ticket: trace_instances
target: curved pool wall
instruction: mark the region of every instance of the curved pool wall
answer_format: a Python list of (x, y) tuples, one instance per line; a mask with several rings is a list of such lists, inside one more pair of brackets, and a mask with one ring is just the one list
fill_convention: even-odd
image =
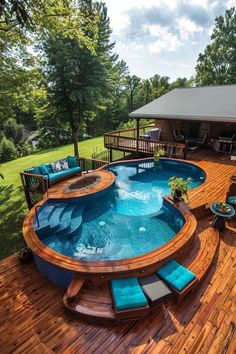
[[(149, 201), (143, 200), (143, 208), (137, 208), (134, 216), (134, 208), (129, 208), (125, 202), (123, 208), (117, 202), (111, 207), (109, 198), (120, 192), (119, 188), (110, 186), (109, 191), (99, 191), (96, 195), (79, 197), (75, 199), (51, 200), (46, 201), (46, 198), (37, 204), (43, 208), (48, 206), (52, 203), (66, 203), (72, 209), (74, 204), (90, 208), (94, 208), (94, 204), (98, 203), (97, 213), (92, 213), (93, 217), (89, 216), (90, 212), (86, 212), (83, 216), (87, 222), (93, 222), (96, 218), (104, 215), (110, 209), (117, 210), (119, 215), (123, 218), (128, 218), (135, 219), (139, 222), (143, 221), (142, 217), (148, 219), (160, 219), (164, 217), (165, 225), (162, 229), (161, 235), (163, 235), (163, 231), (169, 227), (172, 231), (171, 237), (167, 237), (164, 244), (159, 244), (157, 249), (150, 248), (145, 249), (143, 254), (144, 245), (149, 244), (142, 237), (150, 235), (145, 226), (139, 225), (137, 234), (139, 239), (142, 252), (137, 255), (125, 255), (125, 259), (121, 257), (114, 261), (109, 259), (103, 259), (101, 263), (99, 258), (90, 257), (86, 259), (82, 257), (74, 258), (70, 254), (64, 255), (52, 248), (45, 247), (45, 240), (48, 236), (42, 235), (38, 236), (35, 232), (33, 225), (36, 225), (35, 216), (35, 208), (31, 209), (24, 222), (23, 233), (26, 241), (33, 251), (36, 264), (40, 272), (54, 283), (62, 287), (66, 288), (72, 280), (73, 273), (77, 271), (84, 274), (104, 274), (120, 273), (122, 267), (122, 272), (129, 273), (129, 264), (132, 258), (132, 270), (141, 271), (144, 257), (146, 265), (150, 267), (175, 254), (177, 249), (176, 245), (180, 240), (183, 247), (189, 243), (196, 227), (196, 219), (184, 208), (180, 207), (179, 210), (167, 200), (162, 198), (165, 195), (169, 194), (168, 183), (167, 179), (172, 176), (193, 177), (194, 180), (191, 187), (195, 188), (204, 182), (206, 175), (204, 171), (194, 164), (190, 163), (167, 159), (162, 159), (159, 163), (155, 165), (155, 171), (153, 171), (154, 163), (152, 159), (143, 159), (126, 162), (115, 162), (110, 165), (110, 170), (116, 174), (118, 187), (121, 183), (129, 185), (133, 182), (142, 183), (141, 193), (145, 194), (148, 188), (155, 189), (156, 187), (152, 177), (155, 175), (158, 184), (162, 186), (161, 191), (161, 205), (158, 198), (156, 198), (155, 193), (151, 193)], [(125, 223), (120, 222), (118, 230), (122, 230), (121, 235), (127, 235), (127, 230), (123, 230)], [(128, 192), (131, 193), (131, 200), (137, 196), (135, 191), (132, 187)], [(128, 167), (129, 173), (121, 173), (124, 166)], [(151, 205), (149, 213), (145, 213), (145, 209), (148, 204)], [(98, 224), (100, 230), (108, 225), (103, 223)], [(123, 197), (127, 198), (127, 190), (126, 189)], [(69, 227), (64, 223), (64, 231)], [(153, 206), (153, 195), (156, 201)], [(164, 249), (165, 257), (162, 256)], [(136, 170), (134, 174), (131, 169)], [(53, 227), (58, 227), (55, 223)], [(139, 214), (142, 209), (142, 215)], [(91, 256), (91, 251), (91, 247), (89, 247)]]
[(34, 260), (37, 267), (40, 272), (53, 283), (58, 286), (62, 288), (68, 288), (73, 278), (73, 276), (74, 272), (70, 270), (63, 268), (57, 266), (53, 264), (48, 262), (42, 258), (40, 257), (35, 253), (33, 253)]
[(161, 160), (157, 165), (151, 160), (125, 162), (113, 164), (110, 169), (117, 177), (115, 187), (102, 194), (94, 195), (92, 202), (90, 196), (67, 201), (50, 201), (39, 210), (39, 217), (40, 227), (35, 223), (35, 230), (40, 240), (49, 248), (68, 257), (85, 261), (111, 261), (131, 258), (143, 255), (161, 247), (172, 239), (184, 225), (184, 219), (180, 212), (169, 203), (163, 200), (163, 196), (169, 194), (168, 179), (174, 175), (193, 178), (192, 187), (198, 186), (204, 179), (203, 172), (194, 165), (170, 160)]

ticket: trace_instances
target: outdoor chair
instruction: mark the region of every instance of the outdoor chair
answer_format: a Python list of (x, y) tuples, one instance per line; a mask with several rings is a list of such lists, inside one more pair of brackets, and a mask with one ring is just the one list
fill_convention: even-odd
[(160, 140), (161, 129), (160, 128), (157, 128), (150, 130), (146, 132), (145, 131), (144, 137), (148, 139), (156, 141)]
[(126, 320), (137, 319), (141, 318), (145, 316), (149, 313), (149, 309), (148, 302), (136, 277), (131, 278), (119, 279), (113, 279), (111, 282), (111, 287), (114, 304), (116, 315), (116, 320)]
[(207, 143), (206, 142), (208, 137), (208, 133), (203, 134), (205, 135), (201, 135), (200, 133), (199, 137), (195, 138), (186, 138), (186, 144), (192, 146), (190, 145), (203, 146)]
[(197, 278), (195, 274), (190, 271), (185, 267), (174, 260), (172, 260), (166, 264), (156, 271), (156, 273), (167, 285), (172, 291), (179, 302), (188, 292), (190, 292), (197, 283)]

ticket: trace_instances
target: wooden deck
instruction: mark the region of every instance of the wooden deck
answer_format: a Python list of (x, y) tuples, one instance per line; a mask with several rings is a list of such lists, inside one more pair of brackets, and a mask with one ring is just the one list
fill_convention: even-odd
[[(0, 262), (0, 353), (118, 353), (212, 353), (216, 354), (235, 353), (236, 343), (236, 279), (235, 275), (236, 261), (236, 219), (234, 218), (227, 224), (227, 229), (221, 236), (219, 251), (207, 275), (193, 294), (188, 294), (179, 305), (172, 300), (168, 300), (166, 307), (162, 306), (146, 318), (140, 321), (127, 323), (118, 325), (88, 322), (83, 321), (65, 313), (62, 300), (65, 290), (58, 288), (47, 281), (37, 270), (34, 264), (20, 265), (16, 255), (11, 256)], [(193, 161), (206, 169), (208, 173), (208, 183), (190, 196), (191, 200), (190, 208), (196, 208), (202, 203), (206, 204), (216, 200), (224, 200), (229, 186), (229, 179), (231, 175), (236, 173), (236, 164), (229, 161), (219, 160), (215, 163), (213, 158), (206, 155), (201, 157), (199, 154), (192, 157)], [(206, 236), (204, 230), (210, 227), (211, 215), (200, 219), (198, 223), (198, 232)], [(192, 262), (193, 253), (191, 251), (185, 261), (187, 265)]]
[[(5, 353), (120, 353), (218, 353), (234, 353), (236, 338), (235, 328), (236, 322), (235, 314), (236, 308), (236, 280), (235, 276), (236, 258), (236, 221), (231, 221), (226, 232), (221, 237), (219, 254), (206, 278), (196, 292), (187, 296), (179, 305), (170, 300), (166, 308), (162, 307), (141, 321), (122, 324), (118, 325), (87, 322), (73, 318), (65, 313), (62, 301), (64, 291), (49, 283), (36, 269), (33, 263), (29, 265), (20, 265), (16, 256), (12, 256), (1, 261), (0, 278), (1, 282), (0, 295), (0, 352)], [(204, 218), (200, 226), (204, 227), (209, 223), (209, 219)]]

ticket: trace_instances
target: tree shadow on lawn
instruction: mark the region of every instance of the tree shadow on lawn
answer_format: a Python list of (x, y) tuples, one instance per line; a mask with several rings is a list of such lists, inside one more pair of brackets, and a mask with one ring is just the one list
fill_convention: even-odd
[(12, 185), (7, 186), (0, 186), (0, 241), (1, 245), (0, 250), (0, 259), (4, 258), (19, 250), (19, 249), (25, 245), (22, 234), (22, 226), (23, 220), (27, 212), (27, 208), (22, 187), (15, 187)]

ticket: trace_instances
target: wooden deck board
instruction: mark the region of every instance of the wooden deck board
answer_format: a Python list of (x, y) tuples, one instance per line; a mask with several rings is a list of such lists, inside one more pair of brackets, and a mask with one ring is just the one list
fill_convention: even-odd
[[(21, 266), (16, 256), (12, 256), (2, 261), (0, 277), (1, 281), (0, 298), (1, 302), (0, 313), (0, 352), (6, 353), (19, 352), (31, 353), (35, 352), (78, 353), (120, 353), (124, 352), (145, 353), (154, 352), (159, 353), (202, 352), (221, 353), (227, 346), (232, 348), (231, 341), (235, 341), (235, 334), (231, 335), (236, 305), (235, 301), (236, 281), (235, 277), (236, 255), (236, 222), (232, 220), (227, 231), (221, 237), (219, 255), (209, 273), (197, 291), (185, 298), (180, 305), (171, 301), (167, 304), (167, 308), (161, 308), (143, 320), (135, 323), (116, 325), (111, 324), (87, 323), (72, 317), (65, 313), (62, 302), (63, 289), (58, 288), (48, 282), (36, 269), (34, 264)], [(209, 223), (209, 218), (201, 220), (205, 225)]]
[[(204, 280), (193, 294), (189, 294), (179, 305), (170, 300), (166, 307), (162, 307), (141, 321), (121, 324), (108, 324), (85, 322), (66, 313), (63, 306), (62, 298), (65, 292), (47, 281), (37, 270), (34, 264), (24, 265), (20, 264), (16, 255), (6, 258), (0, 262), (0, 353), (137, 353), (205, 353), (216, 354), (231, 353), (235, 352), (236, 335), (234, 327), (236, 323), (236, 280), (235, 276), (236, 262), (236, 219), (232, 219), (228, 224), (228, 228), (221, 236), (220, 245), (218, 255)], [(208, 170), (211, 186), (205, 186), (205, 190), (192, 200), (195, 204), (207, 200), (208, 204), (217, 198), (224, 199), (228, 188), (229, 177), (236, 172), (236, 165), (223, 161), (206, 160), (202, 160), (200, 155), (198, 164)], [(198, 227), (203, 230), (210, 225), (211, 215), (200, 220)]]

